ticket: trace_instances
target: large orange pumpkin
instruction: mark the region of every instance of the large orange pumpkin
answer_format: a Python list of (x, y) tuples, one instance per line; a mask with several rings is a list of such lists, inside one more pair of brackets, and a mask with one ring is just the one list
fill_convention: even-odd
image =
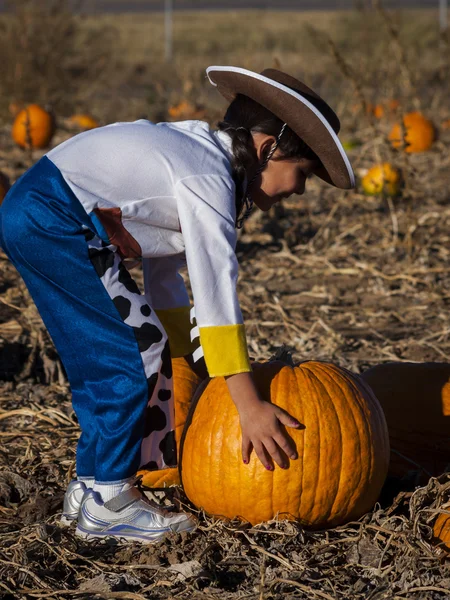
[(301, 423), (300, 429), (288, 428), (288, 433), (295, 442), (299, 458), (290, 462), (289, 468), (285, 470), (275, 465), (274, 471), (266, 470), (253, 451), (249, 465), (243, 464), (241, 453), (241, 433), (238, 414), (223, 377), (217, 377), (198, 389), (190, 411), (183, 436), (180, 462), (182, 482), (186, 495), (197, 506), (210, 514), (230, 518), (239, 517), (254, 524), (278, 517), (297, 520), (312, 528), (335, 526), (357, 518), (372, 508), (378, 497), (386, 476), (389, 459), (389, 440), (383, 412), (372, 392), (357, 375), (331, 364), (312, 361), (303, 362), (296, 366), (276, 360), (253, 364), (254, 378), (262, 398), (280, 406)]
[(398, 122), (393, 126), (389, 135), (389, 139), (395, 148), (403, 149), (404, 148), (406, 152), (411, 153), (423, 152), (428, 150), (434, 142), (436, 134), (434, 125), (419, 112), (414, 112), (403, 115), (403, 128)]
[(3, 200), (10, 188), (10, 181), (7, 175), (0, 171), (0, 205), (3, 201)]
[[(172, 359), (175, 412), (175, 436), (178, 452), (178, 454), (183, 430), (190, 404), (195, 392), (201, 381), (188, 364), (185, 359), (180, 357)], [(168, 468), (156, 471), (141, 470), (138, 474), (143, 476), (142, 483), (149, 487), (164, 487), (172, 485), (180, 485), (180, 480), (178, 468)]]
[(411, 470), (422, 470), (424, 475), (441, 475), (450, 463), (450, 363), (414, 363), (388, 362), (373, 367), (362, 373), (362, 378), (369, 384), (383, 408), (389, 431), (391, 449), (390, 474), (401, 477)]
[(36, 104), (31, 104), (19, 112), (15, 118), (12, 128), (12, 136), (15, 142), (23, 148), (44, 148), (48, 146), (55, 130), (55, 122), (52, 114)]
[(433, 529), (433, 534), (434, 542), (447, 551), (450, 551), (450, 514), (440, 513), (434, 524)]

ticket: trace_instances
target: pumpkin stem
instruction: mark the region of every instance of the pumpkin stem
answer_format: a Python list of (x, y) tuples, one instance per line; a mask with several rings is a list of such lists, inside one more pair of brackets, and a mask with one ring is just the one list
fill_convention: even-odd
[(292, 356), (292, 352), (296, 349), (284, 344), (276, 350), (274, 354), (270, 357), (269, 361), (279, 361), (283, 362), (287, 365), (293, 367), (295, 366)]

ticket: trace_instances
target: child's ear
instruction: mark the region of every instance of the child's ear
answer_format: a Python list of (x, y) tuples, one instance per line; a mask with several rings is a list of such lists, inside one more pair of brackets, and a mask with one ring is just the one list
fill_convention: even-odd
[(262, 159), (265, 160), (266, 160), (269, 154), (272, 147), (272, 144), (266, 144), (262, 150)]
[(274, 143), (276, 143), (276, 139), (272, 136), (267, 136), (260, 142), (259, 149), (257, 146), (257, 154), (260, 161), (262, 162), (266, 160), (272, 148)]

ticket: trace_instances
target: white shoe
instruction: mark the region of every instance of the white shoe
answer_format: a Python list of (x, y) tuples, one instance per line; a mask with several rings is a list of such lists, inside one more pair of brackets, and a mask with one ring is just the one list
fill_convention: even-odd
[(87, 489), (84, 482), (77, 480), (72, 480), (68, 486), (64, 497), (63, 508), (63, 512), (60, 521), (63, 525), (69, 526), (77, 519), (79, 510), (83, 496)]
[(174, 532), (189, 531), (195, 528), (195, 522), (193, 518), (185, 513), (170, 512), (150, 502), (136, 486), (138, 479), (130, 483), (126, 483), (120, 493), (110, 500), (103, 502), (99, 493), (89, 489), (84, 494), (79, 511), (76, 535), (86, 539), (94, 539), (110, 537), (147, 543), (158, 541), (168, 533)]

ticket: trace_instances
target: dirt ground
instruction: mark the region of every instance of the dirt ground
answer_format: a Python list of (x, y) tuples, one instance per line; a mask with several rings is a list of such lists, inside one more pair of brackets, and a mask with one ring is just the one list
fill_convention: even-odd
[[(450, 477), (446, 474), (414, 490), (414, 472), (402, 481), (388, 481), (378, 507), (357, 522), (326, 532), (307, 532), (293, 523), (274, 522), (251, 528), (235, 523), (221, 525), (199, 514), (200, 525), (193, 534), (173, 536), (155, 547), (86, 544), (58, 524), (64, 490), (73, 473), (75, 450), (79, 429), (70, 404), (70, 393), (57, 357), (33, 304), (14, 268), (3, 253), (0, 257), (1, 344), (0, 421), (1, 428), (0, 479), (0, 596), (10, 598), (221, 598), (321, 598), (325, 599), (442, 598), (450, 597), (450, 572), (442, 551), (431, 544), (431, 524), (440, 506), (449, 499)], [(267, 358), (281, 343), (291, 346), (297, 359), (325, 359), (359, 372), (372, 365), (388, 361), (449, 361), (450, 347), (448, 318), (450, 280), (449, 255), (448, 136), (425, 156), (411, 158), (418, 182), (415, 196), (396, 200), (390, 207), (386, 199), (367, 198), (358, 191), (343, 193), (311, 180), (307, 196), (292, 199), (272, 214), (255, 213), (241, 234), (238, 250), (241, 268), (239, 294), (247, 326), (251, 354), (256, 358)], [(4, 149), (0, 168), (19, 175), (38, 155), (30, 157), (11, 145), (7, 128), (0, 133)], [(54, 143), (72, 134), (61, 129)], [(140, 269), (132, 271), (141, 283)]]
[[(74, 473), (78, 425), (70, 403), (70, 391), (56, 353), (24, 284), (5, 255), (0, 251), (0, 599), (87, 598), (109, 599), (280, 600), (291, 598), (314, 600), (441, 600), (450, 598), (450, 570), (446, 552), (432, 540), (432, 525), (438, 512), (450, 502), (450, 474), (424, 480), (413, 467), (402, 479), (388, 478), (377, 505), (357, 522), (322, 532), (311, 532), (294, 523), (275, 521), (253, 527), (237, 522), (217, 522), (190, 507), (180, 491), (157, 497), (160, 502), (180, 502), (196, 514), (199, 524), (194, 533), (174, 535), (154, 546), (85, 543), (74, 536), (74, 529), (59, 525), (64, 490)], [(386, 141), (389, 122), (376, 122), (344, 108), (343, 137), (358, 143), (348, 151), (358, 177), (357, 189), (344, 193), (311, 178), (305, 195), (288, 200), (268, 214), (254, 213), (239, 236), (238, 253), (240, 264), (239, 294), (252, 357), (269, 358), (282, 343), (292, 348), (295, 359), (326, 360), (358, 372), (387, 361), (450, 362), (449, 308), (450, 304), (450, 129), (441, 126), (450, 116), (446, 87), (437, 75), (413, 102), (433, 116), (439, 135), (430, 152), (414, 155), (393, 151)], [(402, 194), (396, 199), (364, 196), (360, 183), (363, 174), (376, 158), (394, 161), (402, 170), (405, 182)], [(24, 152), (12, 143), (9, 123), (0, 126), (0, 169), (14, 182), (45, 151)], [(62, 117), (52, 147), (77, 132)], [(132, 271), (139, 284), (143, 282), (138, 267)]]

